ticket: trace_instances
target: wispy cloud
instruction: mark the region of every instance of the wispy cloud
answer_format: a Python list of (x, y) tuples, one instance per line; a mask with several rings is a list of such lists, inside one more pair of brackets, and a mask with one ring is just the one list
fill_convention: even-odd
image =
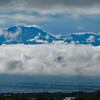
[[(44, 17), (40, 16), (42, 17), (38, 16), (34, 15), (35, 16), (24, 14), (17, 14), (11, 15), (13, 14), (9, 15), (11, 14), (6, 15), (8, 14), (4, 15), (0, 15), (0, 24), (6, 24), (10, 22), (13, 23), (21, 22), (28, 23), (33, 23), (31, 22), (35, 23), (42, 22), (48, 19), (49, 18)], [(8, 21), (8, 19), (9, 19), (9, 20)]]

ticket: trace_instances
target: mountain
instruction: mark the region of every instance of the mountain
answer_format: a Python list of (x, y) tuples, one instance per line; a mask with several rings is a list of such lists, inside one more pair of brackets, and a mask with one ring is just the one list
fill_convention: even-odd
[(33, 26), (17, 25), (15, 26), (13, 26), (6, 29), (1, 29), (0, 32), (0, 45), (5, 44), (42, 44), (51, 43), (55, 41), (62, 41), (66, 43), (82, 44), (86, 44), (84, 45), (89, 44), (95, 46), (99, 46), (100, 44), (100, 34), (95, 33), (91, 32), (75, 33), (64, 35), (66, 36), (60, 35), (54, 35), (43, 30), (38, 27), (37, 27), (33, 25)]
[(83, 32), (81, 33), (77, 33), (69, 34), (65, 36), (63, 36), (64, 42), (71, 43), (79, 44), (83, 44), (86, 45), (87, 44), (95, 46), (99, 46), (100, 44), (100, 34), (99, 33), (97, 34), (98, 33), (88, 32)]
[(14, 26), (10, 27), (7, 29), (2, 29), (0, 32), (0, 44), (37, 44), (50, 43), (54, 41), (58, 41), (59, 39), (54, 36), (54, 35), (44, 31), (41, 29), (37, 27), (31, 26), (27, 26), (17, 25), (19, 26)]

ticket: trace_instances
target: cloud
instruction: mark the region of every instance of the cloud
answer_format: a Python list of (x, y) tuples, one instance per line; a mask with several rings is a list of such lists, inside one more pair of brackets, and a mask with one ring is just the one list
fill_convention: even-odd
[(36, 6), (40, 5), (39, 6), (39, 8), (42, 8), (50, 6), (54, 6), (60, 4), (61, 6), (61, 4), (65, 6), (87, 6), (100, 5), (97, 3), (100, 3), (100, 1), (96, 0), (83, 0), (85, 1), (81, 0), (74, 0), (76, 1), (70, 0), (27, 0), (29, 1), (25, 0), (20, 0), (22, 1), (18, 0), (2, 0), (4, 1), (0, 1), (0, 6), (8, 5), (9, 6), (11, 4), (22, 5), (29, 6), (33, 6), (31, 7)]
[(6, 24), (6, 21), (4, 20), (0, 20), (0, 24)]
[(27, 0), (29, 1), (25, 0), (2, 0), (4, 1), (0, 1), (0, 8), (3, 9), (8, 10), (9, 8), (10, 12), (14, 10), (20, 11), (23, 10), (21, 11), (32, 12), (37, 12), (41, 14), (50, 14), (65, 13), (70, 13), (74, 15), (78, 15), (91, 14), (100, 14), (100, 5), (99, 7), (100, 1), (98, 0), (74, 0), (75, 1), (71, 0)]
[[(6, 14), (2, 15), (4, 14), (0, 15), (0, 24), (6, 24), (10, 22), (10, 23), (14, 22), (13, 23), (21, 22), (28, 23), (33, 23), (34, 22), (35, 23), (42, 22), (48, 19), (45, 17), (44, 17), (40, 16), (42, 17), (34, 15), (35, 16), (33, 16), (29, 14), (30, 15), (24, 14), (19, 14), (17, 13), (13, 15), (11, 14), (12, 15), (8, 14)], [(9, 19), (9, 20), (8, 21), (8, 19)]]
[(62, 43), (58, 42), (60, 43), (47, 44), (39, 45), (19, 45), (21, 44), (15, 45), (4, 45), (0, 46), (0, 74), (8, 73), (13, 74), (35, 74), (42, 75), (40, 74), (53, 75), (91, 75), (100, 75), (100, 66), (99, 68), (100, 62), (100, 49), (99, 45), (98, 47), (82, 45), (78, 45), (70, 44), (72, 45)]
[(87, 40), (88, 43), (93, 42), (95, 41), (95, 37), (93, 36), (89, 36), (89, 38)]
[[(8, 26), (12, 24), (22, 22), (22, 23), (33, 24), (33, 23), (38, 24), (43, 26), (44, 24), (46, 27), (50, 27), (48, 29), (52, 28), (52, 30), (60, 29), (58, 27), (62, 28), (63, 31), (64, 29), (64, 32), (60, 32), (62, 33), (68, 33), (66, 32), (72, 30), (76, 31), (77, 26), (83, 26), (85, 29), (82, 30), (87, 30), (91, 31), (90, 30), (86, 28), (88, 27), (92, 29), (93, 31), (98, 30), (96, 26), (91, 22), (93, 21), (95, 21), (96, 24), (97, 23), (100, 17), (99, 18), (100, 12), (100, 5), (99, 7), (100, 1), (98, 0), (73, 0), (75, 1), (71, 0), (1, 0), (0, 3), (0, 26), (3, 27)], [(62, 27), (61, 27), (59, 23), (63, 24)], [(89, 24), (91, 23), (91, 25), (88, 26), (88, 22)], [(55, 33), (59, 33), (57, 32), (52, 32)], [(60, 31), (61, 31), (61, 29), (59, 30)], [(89, 20), (93, 20), (91, 21)], [(94, 27), (92, 28), (90, 27)], [(65, 31), (66, 29), (67, 31)], [(79, 22), (76, 22), (77, 21)], [(83, 24), (84, 23), (86, 24)], [(65, 27), (66, 26), (68, 27)], [(71, 26), (71, 29), (70, 28)]]
[(79, 30), (83, 30), (85, 28), (80, 26), (79, 26), (77, 27)]

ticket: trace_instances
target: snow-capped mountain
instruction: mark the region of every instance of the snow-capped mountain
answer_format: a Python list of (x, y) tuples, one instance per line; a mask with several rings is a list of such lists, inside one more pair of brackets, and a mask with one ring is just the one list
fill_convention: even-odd
[(5, 44), (42, 44), (51, 43), (55, 41), (62, 41), (67, 43), (82, 44), (90, 44), (95, 46), (99, 46), (100, 44), (100, 34), (97, 34), (92, 32), (76, 33), (68, 34), (64, 36), (62, 35), (54, 35), (43, 30), (38, 27), (34, 26), (33, 26), (18, 25), (10, 27), (7, 29), (0, 29), (0, 45)]
[(19, 44), (17, 43), (22, 44), (37, 44), (50, 43), (54, 41), (60, 40), (54, 36), (54, 35), (44, 31), (41, 29), (37, 27), (33, 26), (28, 26), (16, 25), (18, 26), (14, 26), (7, 28), (9, 29), (1, 29), (0, 34), (0, 44)]
[(99, 46), (100, 44), (100, 34), (99, 33), (97, 34), (98, 33), (88, 32), (80, 32), (82, 33), (77, 33), (69, 34), (65, 36), (63, 36), (64, 42), (70, 43), (81, 44), (86, 44), (84, 45), (89, 44), (95, 46)]

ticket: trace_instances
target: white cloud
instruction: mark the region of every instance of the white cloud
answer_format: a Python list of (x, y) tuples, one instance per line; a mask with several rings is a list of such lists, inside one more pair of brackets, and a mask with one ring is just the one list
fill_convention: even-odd
[[(48, 19), (46, 16), (41, 16), (26, 14), (14, 13), (14, 15), (10, 14), (3, 14), (5, 15), (1, 14), (0, 17), (0, 24), (3, 25), (10, 23), (8, 22), (15, 23), (21, 22), (28, 23), (35, 23), (42, 22)], [(8, 19), (9, 19), (9, 20), (8, 21)]]
[(0, 37), (3, 33), (3, 29), (0, 28)]
[(40, 22), (46, 20), (48, 18), (41, 17), (41, 18), (38, 16), (26, 15), (16, 14), (14, 17), (13, 15), (11, 19), (18, 21), (23, 21), (32, 22), (30, 21), (36, 22)]
[(97, 35), (97, 33), (91, 32), (78, 32), (73, 34), (79, 35), (90, 34)]
[(90, 36), (87, 38), (87, 42), (90, 43), (95, 41), (95, 37), (94, 36)]
[(78, 28), (79, 30), (83, 30), (84, 28), (85, 27), (78, 26)]
[(48, 74), (52, 75), (56, 74), (61, 75), (65, 74), (66, 75), (100, 75), (100, 49), (99, 45), (98, 47), (82, 45), (78, 45), (70, 44), (72, 45), (62, 43), (58, 42), (60, 43), (47, 44), (39, 45), (4, 45), (0, 46), (0, 71), (1, 75), (2, 73), (21, 74)]
[(0, 24), (6, 24), (6, 21), (4, 20), (0, 20)]
[(21, 28), (19, 27), (17, 27), (17, 31), (13, 33), (9, 32), (8, 34), (7, 32), (7, 37), (12, 39), (16, 39), (16, 38), (21, 32)]
[(21, 28), (19, 27), (18, 26), (16, 32), (12, 33), (14, 32), (7, 32), (6, 29), (0, 29), (0, 35), (4, 36), (6, 38), (6, 42), (10, 42), (14, 40), (15, 42), (18, 36), (21, 32)]

